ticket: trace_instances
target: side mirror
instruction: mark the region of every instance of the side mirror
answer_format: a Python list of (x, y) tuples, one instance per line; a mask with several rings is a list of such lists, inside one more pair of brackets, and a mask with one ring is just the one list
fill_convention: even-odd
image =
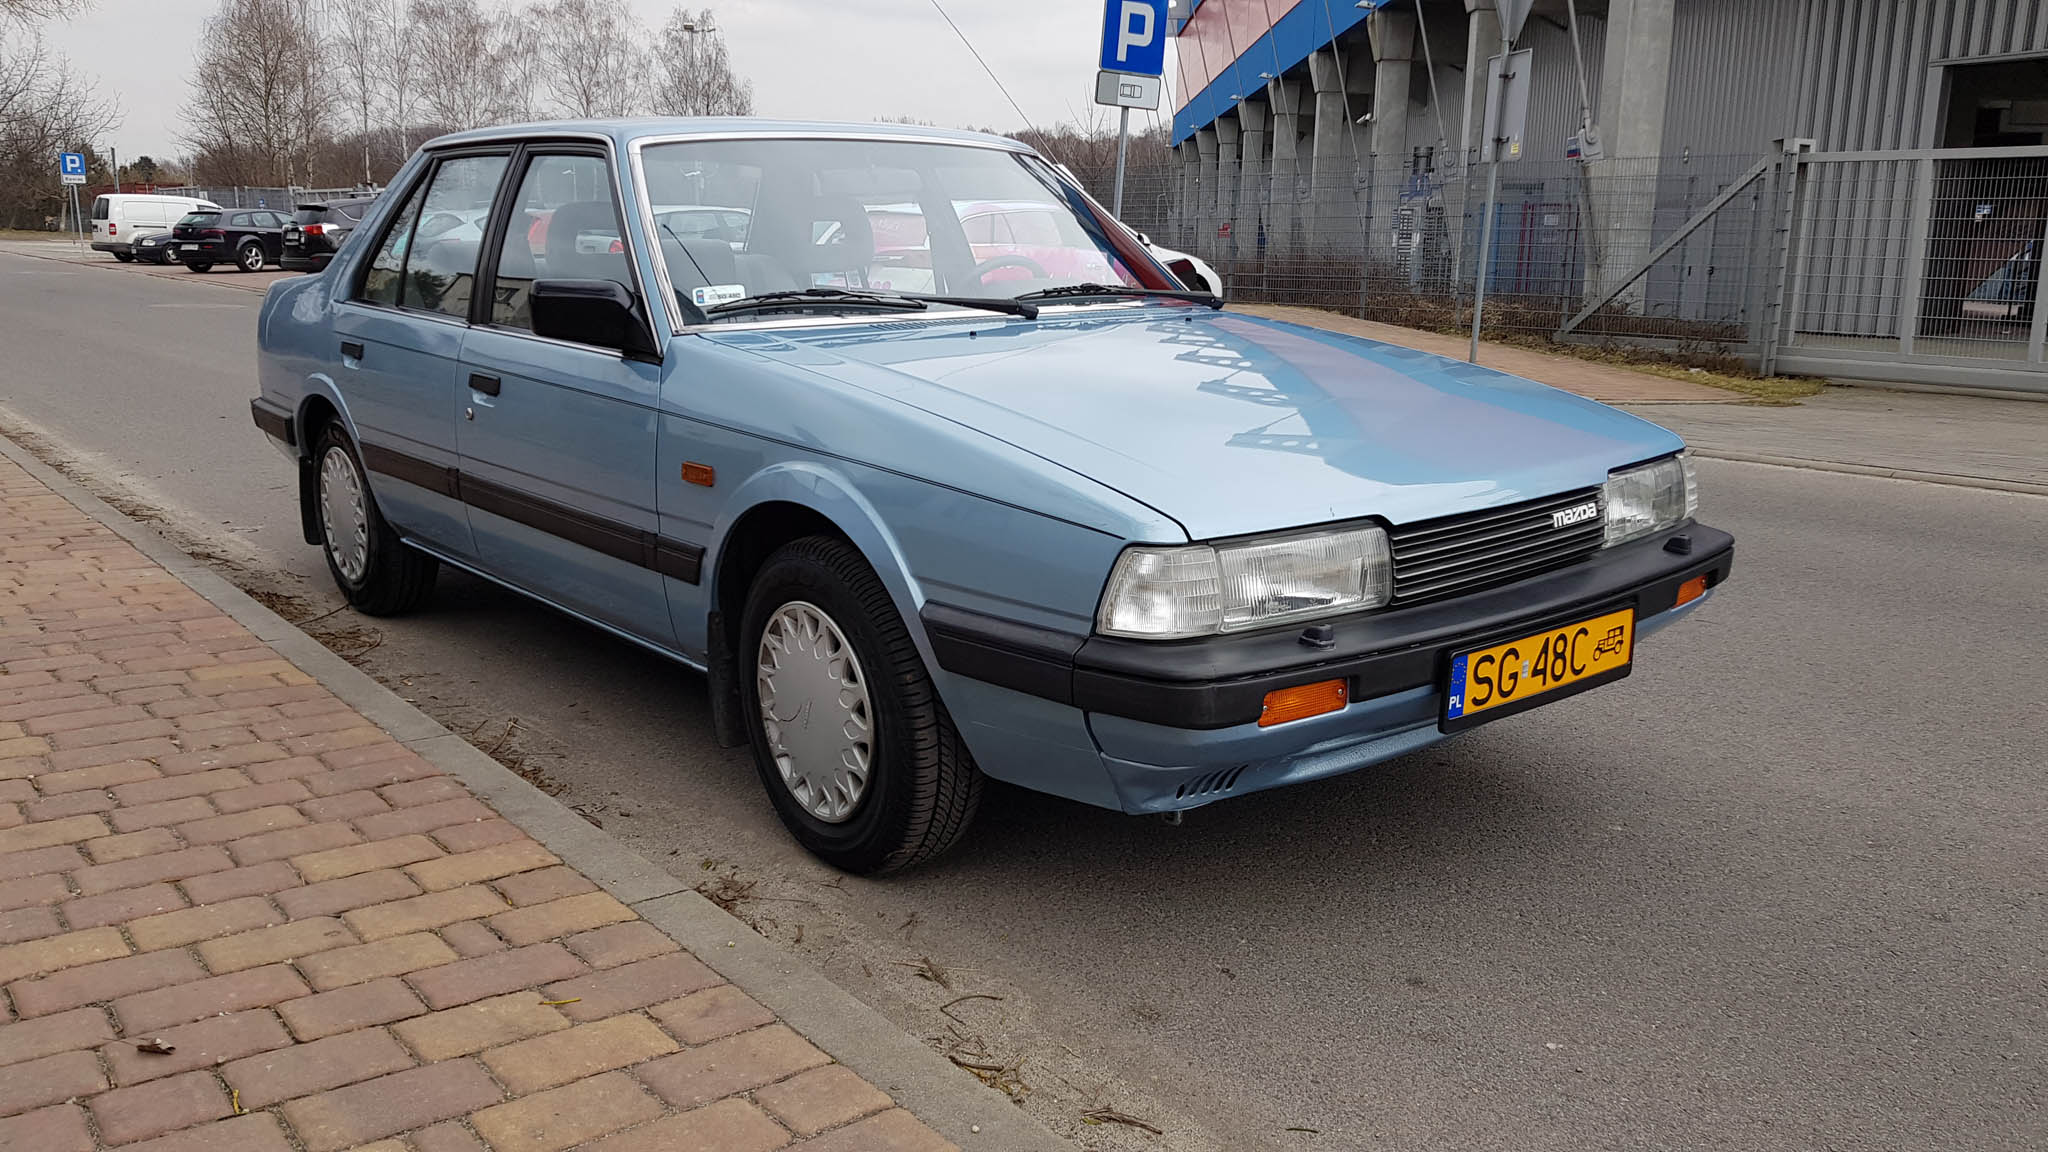
[(632, 294), (620, 284), (607, 280), (544, 279), (534, 282), (531, 292), (531, 310), (535, 335), (571, 342), (618, 350), (628, 358), (660, 363), (662, 353), (654, 344)]
[(1204, 292), (1214, 291), (1213, 287), (1200, 272), (1192, 261), (1185, 257), (1167, 262), (1166, 267), (1190, 290)]

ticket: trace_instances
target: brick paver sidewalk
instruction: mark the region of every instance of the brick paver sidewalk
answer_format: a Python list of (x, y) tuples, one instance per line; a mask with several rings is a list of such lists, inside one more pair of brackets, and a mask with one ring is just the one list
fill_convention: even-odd
[(0, 1151), (69, 1152), (118, 1147), (139, 1152), (477, 1152), (543, 1152), (580, 1146), (610, 1152), (903, 1149), (954, 1147), (488, 807), (252, 636), (242, 626), (10, 461), (0, 462)]

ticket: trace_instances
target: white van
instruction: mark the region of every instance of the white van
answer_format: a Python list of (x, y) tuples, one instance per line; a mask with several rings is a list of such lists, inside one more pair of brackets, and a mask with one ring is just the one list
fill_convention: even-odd
[(218, 206), (208, 201), (187, 197), (139, 194), (108, 194), (97, 196), (92, 207), (93, 235), (92, 250), (111, 252), (121, 262), (133, 260), (133, 246), (136, 241), (151, 234), (168, 232), (176, 222), (188, 213), (197, 210), (218, 210)]

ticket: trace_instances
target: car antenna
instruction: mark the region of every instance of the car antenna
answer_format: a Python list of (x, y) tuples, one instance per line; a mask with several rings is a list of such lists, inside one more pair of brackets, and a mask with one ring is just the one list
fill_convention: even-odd
[[(663, 222), (658, 225), (675, 243), (692, 265), (705, 285), (710, 287), (711, 281), (708, 274), (680, 238), (667, 223)], [(692, 323), (709, 323), (710, 315), (693, 301), (685, 300), (678, 293), (678, 303), (684, 304), (697, 313), (697, 319)]]

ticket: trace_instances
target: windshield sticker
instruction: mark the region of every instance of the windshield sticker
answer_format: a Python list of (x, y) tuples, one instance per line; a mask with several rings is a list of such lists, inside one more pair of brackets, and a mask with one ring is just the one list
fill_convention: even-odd
[(738, 284), (701, 286), (693, 289), (692, 296), (695, 304), (700, 307), (708, 307), (731, 302), (744, 298), (747, 294), (746, 286)]

